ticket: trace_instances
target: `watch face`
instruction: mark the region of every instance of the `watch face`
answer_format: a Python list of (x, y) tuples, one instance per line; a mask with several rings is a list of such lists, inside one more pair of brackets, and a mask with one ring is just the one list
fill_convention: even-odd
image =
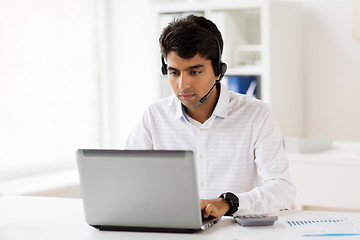
[(225, 212), (225, 216), (230, 216), (238, 210), (239, 205), (239, 201), (238, 197), (234, 194), (230, 192), (226, 192), (228, 193), (223, 193), (220, 197), (224, 198), (224, 200), (225, 200), (229, 203), (230, 207), (230, 208), (226, 214)]
[(239, 201), (237, 196), (235, 194), (231, 193), (225, 193), (224, 195), (224, 199), (235, 205), (237, 205)]

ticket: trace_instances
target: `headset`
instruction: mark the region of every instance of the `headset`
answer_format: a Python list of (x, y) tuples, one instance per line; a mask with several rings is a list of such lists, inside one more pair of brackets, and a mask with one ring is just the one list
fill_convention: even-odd
[[(219, 79), (216, 81), (220, 81), (224, 75), (227, 69), (227, 67), (226, 63), (221, 62), (221, 49), (220, 44), (216, 36), (214, 36), (216, 41), (218, 52), (218, 60), (216, 64), (214, 64), (214, 73), (216, 76), (220, 75)], [(167, 75), (168, 73), (167, 65), (163, 56), (161, 56), (161, 63), (162, 61), (161, 71), (163, 75)]]
[[(213, 69), (214, 67), (214, 72), (215, 76), (220, 76), (216, 81), (215, 83), (208, 92), (207, 94), (202, 97), (199, 101), (201, 103), (205, 102), (205, 101), (210, 93), (217, 84), (218, 84), (225, 74), (226, 70), (227, 72), (227, 67), (226, 63), (222, 62), (221, 61), (221, 49), (220, 44), (216, 36), (214, 35), (217, 44), (218, 54), (218, 60), (216, 64), (214, 64)], [(167, 65), (163, 56), (161, 54), (161, 63), (162, 61), (161, 71), (163, 75), (167, 75), (168, 73)]]

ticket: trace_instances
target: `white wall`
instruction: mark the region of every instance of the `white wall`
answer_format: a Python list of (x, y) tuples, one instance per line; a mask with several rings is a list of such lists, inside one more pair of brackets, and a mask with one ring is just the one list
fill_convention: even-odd
[(34, 1), (12, 0), (0, 0), (0, 144), (1, 148), (0, 163), (0, 180), (31, 173), (71, 167), (75, 166), (75, 149), (80, 148), (99, 148), (98, 105), (99, 96), (98, 91), (96, 52), (95, 46), (96, 42), (95, 21), (95, 6), (93, 1), (83, 0), (42, 0)]
[(360, 42), (353, 41), (352, 29), (353, 25), (353, 0), (302, 0), (304, 8), (304, 64), (305, 86), (305, 119), (306, 135), (312, 135), (325, 134), (336, 140), (341, 140), (360, 141), (360, 136), (360, 89)]

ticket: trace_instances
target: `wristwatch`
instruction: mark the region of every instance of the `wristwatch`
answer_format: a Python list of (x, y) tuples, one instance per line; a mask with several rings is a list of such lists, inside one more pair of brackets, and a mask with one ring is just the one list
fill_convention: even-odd
[(222, 198), (229, 203), (230, 207), (230, 208), (225, 214), (225, 216), (230, 216), (238, 210), (239, 205), (239, 201), (238, 197), (234, 194), (230, 192), (228, 192), (220, 195), (219, 198)]

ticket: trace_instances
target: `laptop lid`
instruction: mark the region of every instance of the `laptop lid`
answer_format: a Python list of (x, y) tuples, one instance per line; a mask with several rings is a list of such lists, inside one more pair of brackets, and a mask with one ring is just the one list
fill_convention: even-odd
[(192, 151), (164, 151), (130, 150), (93, 150), (79, 149), (77, 153), (79, 175), (86, 220), (88, 224), (102, 230), (123, 230), (181, 232), (192, 232), (207, 228), (209, 225), (203, 225), (199, 200), (195, 163)]

